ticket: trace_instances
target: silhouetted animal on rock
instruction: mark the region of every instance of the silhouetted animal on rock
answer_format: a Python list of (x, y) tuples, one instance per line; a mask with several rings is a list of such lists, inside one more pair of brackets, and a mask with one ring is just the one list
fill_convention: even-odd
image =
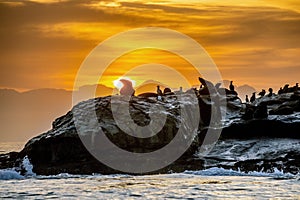
[(200, 77), (198, 78), (200, 82), (203, 86), (204, 87), (200, 89), (199, 92), (200, 95), (207, 95), (216, 94), (217, 92), (214, 86), (211, 82), (204, 79)]
[(289, 91), (289, 84), (286, 84), (283, 89), (282, 93), (288, 93)]
[(162, 89), (161, 91), (160, 86), (157, 86), (157, 95), (159, 96), (163, 96)]
[(286, 84), (283, 89), (283, 93), (292, 93), (296, 91), (294, 90), (298, 87), (297, 83), (294, 87), (289, 87), (289, 84)]
[(121, 95), (130, 96), (134, 96), (135, 91), (132, 85), (132, 82), (128, 80), (124, 79), (121, 79), (120, 81), (123, 85), (124, 86), (120, 89), (120, 93)]
[(299, 83), (295, 83), (297, 84), (293, 87), (295, 93), (298, 93), (299, 87)]
[[(238, 96), (238, 94), (234, 89), (234, 85), (232, 85), (233, 81), (231, 81), (230, 84), (229, 89), (225, 88), (220, 88), (221, 84), (222, 83), (217, 83), (215, 87), (219, 94), (224, 95), (231, 95)], [(225, 93), (225, 94), (222, 93), (226, 92)]]
[(165, 88), (163, 92), (163, 95), (174, 95), (174, 94), (171, 90), (170, 88)]
[(261, 92), (260, 91), (258, 95), (262, 96), (261, 97), (265, 96), (266, 92), (263, 88)]
[(229, 87), (230, 91), (235, 91), (235, 88), (233, 84), (233, 81), (230, 81), (230, 83)]
[(278, 95), (282, 94), (283, 92), (283, 90), (281, 86), (280, 89), (278, 91)]
[(180, 94), (181, 93), (183, 93), (183, 88), (181, 86), (179, 89)]
[(270, 97), (274, 96), (273, 95), (273, 90), (274, 89), (270, 88), (268, 89), (269, 93), (267, 96)]
[(252, 97), (251, 95), (250, 102), (253, 103), (256, 99), (255, 92), (253, 92)]
[(162, 98), (163, 95), (162, 90), (161, 91), (160, 86), (157, 86), (157, 100), (162, 101), (163, 100), (163, 96)]
[(247, 94), (246, 96), (246, 100), (245, 98), (246, 103), (249, 103), (249, 99)]

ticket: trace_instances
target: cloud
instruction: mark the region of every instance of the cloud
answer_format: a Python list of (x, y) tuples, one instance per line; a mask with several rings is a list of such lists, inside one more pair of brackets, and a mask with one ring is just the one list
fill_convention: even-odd
[[(69, 88), (78, 67), (90, 50), (103, 40), (117, 33), (139, 27), (149, 27), (153, 26), (169, 28), (182, 32), (192, 37), (205, 47), (215, 60), (225, 78), (230, 78), (233, 69), (243, 70), (247, 69), (249, 73), (238, 71), (237, 77), (241, 79), (250, 74), (253, 78), (258, 71), (289, 66), (297, 66), (299, 51), (300, 15), (296, 9), (291, 9), (295, 2), (291, 0), (284, 3), (276, 1), (263, 0), (269, 3), (267, 7), (258, 1), (238, 3), (220, 3), (220, 1), (205, 1), (201, 4), (196, 2), (190, 3), (179, 1), (154, 1), (150, 2), (136, 1), (85, 1), (81, 0), (75, 1), (44, 1), (40, 0), (32, 1), (8, 1), (0, 2), (0, 40), (1, 44), (0, 55), (1, 74), (5, 74), (0, 81), (0, 86), (11, 87), (20, 87), (25, 85), (36, 88), (43, 84), (47, 84), (47, 87), (62, 87)], [(55, 76), (55, 82), (50, 78)], [(265, 69), (260, 69), (263, 64)], [(33, 74), (38, 74), (36, 79)]]

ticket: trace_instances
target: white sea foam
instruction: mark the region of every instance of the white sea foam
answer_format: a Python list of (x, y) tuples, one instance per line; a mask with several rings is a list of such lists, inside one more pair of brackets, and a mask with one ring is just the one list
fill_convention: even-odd
[(29, 158), (26, 156), (23, 158), (22, 165), (22, 167), (26, 170), (25, 174), (27, 177), (36, 176), (36, 174), (31, 170), (33, 170), (33, 166), (30, 162)]
[(21, 173), (19, 173), (13, 169), (3, 169), (5, 170), (0, 170), (0, 180), (4, 180), (19, 179), (24, 179), (25, 177), (21, 175), (19, 174)]
[(0, 170), (0, 180), (4, 180), (23, 179), (32, 177), (36, 177), (36, 174), (31, 170), (33, 170), (33, 166), (30, 162), (29, 158), (26, 156), (25, 156), (22, 161), (22, 167), (25, 171), (25, 175), (24, 176), (20, 174), (19, 170), (18, 170), (15, 168), (4, 169)]
[[(276, 168), (273, 169), (273, 172), (269, 173), (260, 171), (261, 172), (255, 171), (245, 172), (238, 170), (220, 168), (216, 167), (213, 167), (208, 169), (196, 171), (188, 171), (188, 170), (183, 173), (175, 173), (170, 175), (187, 175), (210, 176), (242, 176), (261, 177), (284, 178), (296, 178), (300, 176), (300, 174), (296, 175), (294, 175), (290, 173), (284, 173), (283, 171), (279, 170)], [(94, 175), (75, 175), (66, 173), (62, 173), (57, 175), (43, 176), (45, 175), (37, 175), (31, 171), (24, 176), (20, 175), (21, 174), (14, 169), (3, 169), (5, 170), (0, 170), (0, 180), (24, 179), (32, 178), (39, 179), (58, 179), (81, 178), (91, 178), (104, 177), (108, 178), (123, 177), (133, 177), (130, 175), (125, 175), (127, 174), (119, 175), (121, 174), (107, 175), (96, 174)]]
[(290, 173), (285, 173), (281, 170), (279, 170), (276, 168), (275, 168), (272, 170), (274, 171), (269, 173), (260, 171), (260, 172), (257, 171), (243, 172), (239, 170), (227, 169), (215, 167), (213, 167), (208, 169), (197, 171), (186, 171), (183, 173), (188, 174), (206, 176), (246, 176), (265, 177), (285, 178), (294, 178), (300, 175), (294, 175)]

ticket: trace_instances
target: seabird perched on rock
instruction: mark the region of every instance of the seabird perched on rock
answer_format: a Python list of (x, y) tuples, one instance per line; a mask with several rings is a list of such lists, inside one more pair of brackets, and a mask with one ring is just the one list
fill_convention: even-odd
[(160, 90), (160, 86), (157, 86), (157, 93), (158, 97), (157, 95), (157, 100), (162, 101), (163, 100), (162, 95), (163, 97), (163, 93), (161, 89)]
[(179, 91), (181, 93), (183, 93), (183, 89), (182, 86), (180, 86)]
[(157, 95), (159, 96), (163, 96), (163, 93), (161, 89), (160, 90), (160, 86), (157, 86)]
[(282, 94), (283, 92), (283, 90), (281, 86), (280, 89), (278, 91), (278, 95)]
[(283, 92), (281, 93), (287, 93), (289, 89), (289, 84), (286, 84), (283, 89)]
[(265, 96), (266, 92), (263, 88), (262, 90), (258, 95), (262, 96), (261, 97)]
[(230, 81), (230, 83), (229, 87), (230, 91), (234, 91), (235, 89), (234, 84), (233, 86), (233, 81)]
[(246, 103), (249, 103), (249, 99), (247, 94), (246, 96), (246, 100), (245, 98)]
[(295, 87), (294, 85), (294, 91), (297, 92), (299, 88), (299, 83), (296, 83)]
[(270, 88), (268, 89), (269, 93), (267, 96), (270, 97), (273, 95), (273, 90), (274, 89)]
[(251, 95), (250, 102), (253, 103), (256, 99), (256, 95), (255, 97), (256, 92), (253, 92), (252, 97)]

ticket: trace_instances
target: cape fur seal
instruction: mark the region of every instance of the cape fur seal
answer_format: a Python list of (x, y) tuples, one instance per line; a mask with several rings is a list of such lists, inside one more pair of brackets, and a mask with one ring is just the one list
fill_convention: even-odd
[(128, 80), (124, 79), (120, 79), (122, 80), (118, 80), (123, 84), (123, 86), (120, 90), (120, 94), (122, 95), (129, 96), (134, 96), (135, 91), (132, 85), (132, 82)]

